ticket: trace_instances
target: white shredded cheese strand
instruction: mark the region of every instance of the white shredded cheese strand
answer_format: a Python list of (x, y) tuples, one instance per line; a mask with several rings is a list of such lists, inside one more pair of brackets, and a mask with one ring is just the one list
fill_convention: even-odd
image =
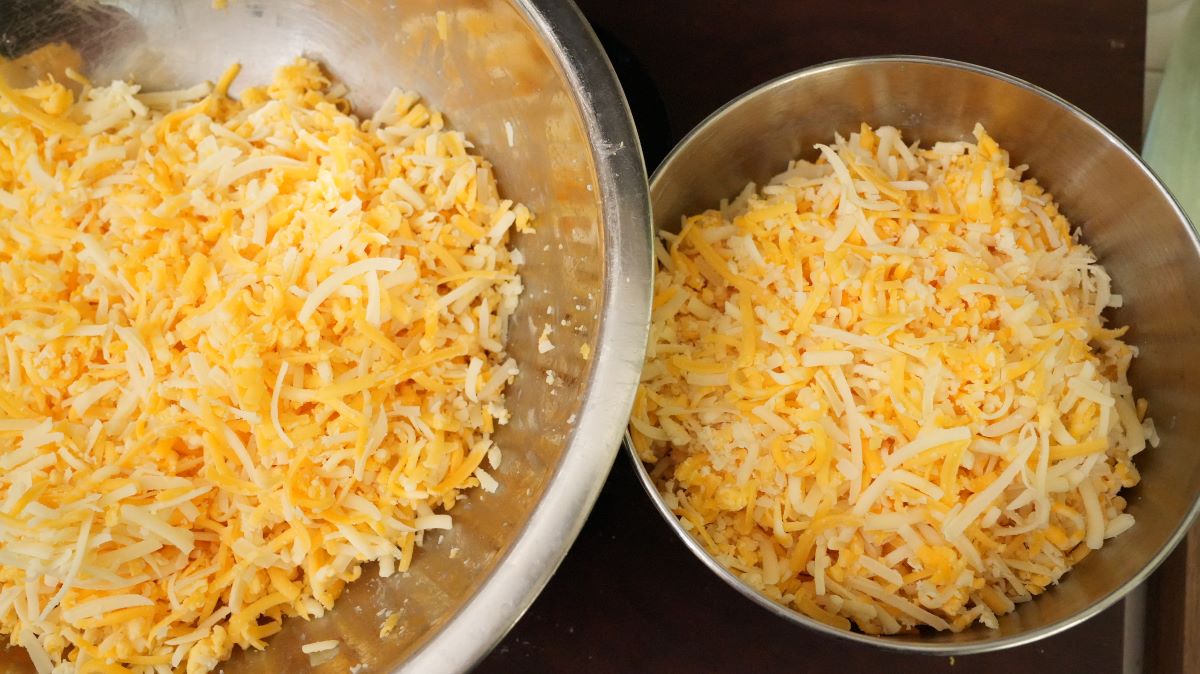
[(332, 650), (339, 646), (339, 640), (325, 640), (321, 641), (308, 643), (301, 646), (301, 651), (306, 654), (312, 654)]

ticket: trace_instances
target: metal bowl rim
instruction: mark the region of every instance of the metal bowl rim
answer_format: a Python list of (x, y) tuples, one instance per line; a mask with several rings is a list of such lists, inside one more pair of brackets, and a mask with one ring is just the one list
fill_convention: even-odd
[[(1172, 552), (1200, 516), (1200, 493), (1193, 495), (1191, 506), (1163, 547), (1157, 551), (1148, 564), (1113, 591), (1096, 599), (1075, 614), (1041, 627), (998, 639), (983, 639), (959, 643), (922, 642), (919, 638), (911, 639), (878, 636), (832, 627), (776, 602), (744, 582), (711, 556), (701, 543), (685, 530), (663, 500), (634, 448), (627, 428), (624, 444), (643, 488), (660, 514), (676, 535), (697, 558), (728, 585), (763, 608), (789, 621), (827, 635), (886, 650), (942, 656), (968, 655), (1001, 650), (1029, 644), (1062, 632), (1087, 620), (1113, 605), (1150, 576)], [(1062, 98), (1030, 82), (990, 68), (946, 58), (909, 55), (884, 55), (834, 60), (781, 75), (738, 95), (707, 116), (681, 139), (653, 172), (650, 181), (651, 189), (677, 158), (706, 128), (729, 115), (736, 114), (739, 108), (755, 97), (798, 80), (838, 70), (885, 64), (903, 64), (942, 67), (989, 77), (1025, 90), (1056, 104), (1096, 131), (1147, 176), (1187, 229), (1194, 248), (1200, 252), (1200, 243), (1195, 228), (1174, 197), (1150, 168), (1126, 143), (1088, 113)]]
[(466, 671), (491, 651), (524, 614), (557, 569), (582, 527), (614, 463), (633, 402), (648, 337), (653, 267), (650, 207), (645, 167), (632, 117), (614, 71), (597, 37), (573, 3), (559, 0), (509, 0), (543, 42), (543, 47), (563, 76), (584, 124), (597, 184), (604, 227), (604, 288), (589, 376), (576, 424), (540, 499), (502, 557), (498, 559), (473, 594), (445, 624), (435, 628), (395, 671), (428, 673)]

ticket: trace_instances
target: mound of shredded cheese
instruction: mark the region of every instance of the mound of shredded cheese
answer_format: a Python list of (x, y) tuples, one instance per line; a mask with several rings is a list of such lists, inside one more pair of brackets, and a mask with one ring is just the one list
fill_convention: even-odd
[(1143, 401), (1135, 401), (1125, 374), (1136, 349), (1119, 341), (1125, 330), (1106, 329), (1103, 311), (1122, 302), (1110, 289), (1110, 279), (1043, 189), (977, 125), (976, 141), (906, 146), (896, 128), (862, 129), (819, 150), (818, 162), (796, 161), (757, 193), (752, 184), (734, 203), (684, 219), (681, 232), (661, 234), (650, 350), (630, 429), (636, 447), (680, 522), (726, 567), (771, 598), (831, 625), (884, 635), (923, 627), (959, 631), (978, 621), (995, 628), (998, 617), (1053, 585), (1075, 562), (1134, 524), (1118, 491), (1139, 481), (1132, 457), (1157, 440)]
[(382, 576), (406, 570), (425, 531), (450, 528), (450, 510), (468, 488), (498, 486), (481, 464), (499, 465), (492, 429), (507, 420), (502, 391), (517, 370), (504, 351), (506, 322), (522, 289), (508, 232), (530, 226), (529, 210), (499, 197), (490, 165), (413, 94), (395, 91), (372, 118), (361, 121), (315, 63), (299, 60), (279, 70), (272, 85), (246, 89), (237, 101), (226, 94), (236, 66), (217, 83), (174, 92), (145, 93), (125, 81), (94, 89), (77, 75), (82, 94), (50, 80), (21, 91), (0, 83), (0, 631), (27, 649), (39, 672), (204, 672), (239, 647), (262, 648), (286, 616), (319, 617), (368, 561), (378, 561)]

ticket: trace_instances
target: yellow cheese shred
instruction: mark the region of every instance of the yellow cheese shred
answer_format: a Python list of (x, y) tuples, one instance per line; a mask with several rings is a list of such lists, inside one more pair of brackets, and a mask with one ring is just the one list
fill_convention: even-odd
[(213, 85), (146, 94), (127, 81), (74, 92), (51, 79), (19, 91), (0, 81), (0, 632), (27, 649), (38, 672), (207, 672), (238, 648), (261, 648), (287, 616), (320, 617), (367, 562), (377, 562), (383, 576), (406, 569), (428, 530), (452, 527), (451, 510), (469, 489), (498, 485), (479, 465), (484, 455), (500, 458), (491, 431), (507, 421), (503, 388), (518, 371), (501, 347), (522, 286), (507, 234), (488, 231), (506, 212), (529, 210), (499, 198), (490, 164), (414, 94), (394, 91), (370, 120), (359, 120), (317, 64), (301, 58), (278, 70), (269, 86), (247, 88), (236, 101), (226, 94), (239, 69), (234, 65)]
[(1126, 377), (1135, 349), (1119, 340), (1124, 331), (1104, 329), (1104, 310), (1122, 303), (1092, 251), (1078, 239), (1052, 198), (978, 125), (974, 141), (909, 146), (894, 127), (861, 130), (820, 146), (817, 161), (795, 161), (760, 189), (752, 185), (721, 208), (685, 217), (679, 234), (662, 232), (650, 348), (629, 431), (668, 505), (711, 554), (753, 587), (822, 623), (881, 635), (917, 629), (962, 630), (977, 622), (996, 628), (999, 616), (1047, 589), (1091, 550), (1134, 524), (1118, 491), (1139, 481), (1132, 457), (1158, 439)]

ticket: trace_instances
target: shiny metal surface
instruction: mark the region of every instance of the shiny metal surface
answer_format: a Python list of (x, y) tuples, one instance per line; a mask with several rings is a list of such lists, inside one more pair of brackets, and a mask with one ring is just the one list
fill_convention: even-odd
[(1126, 494), (1137, 525), (1080, 562), (1055, 588), (1001, 619), (997, 631), (978, 627), (961, 633), (879, 637), (834, 629), (779, 605), (747, 586), (713, 559), (669, 511), (633, 450), (628, 451), (657, 509), (696, 556), (735, 589), (781, 617), (819, 631), (886, 648), (951, 656), (1024, 644), (1071, 627), (1115, 603), (1147, 577), (1179, 541), (1200, 510), (1200, 310), (1200, 245), (1187, 219), (1168, 192), (1130, 148), (1088, 115), (1049, 93), (1001, 73), (953, 61), (916, 57), (883, 57), (835, 62), (784, 76), (751, 91), (711, 115), (677, 146), (652, 177), (651, 192), (655, 227), (677, 229), (681, 215), (698, 212), (740, 192), (748, 181), (762, 182), (785, 168), (789, 158), (815, 156), (812, 145), (858, 129), (860, 123), (898, 126), (909, 141), (967, 140), (977, 120), (1051, 193), (1111, 274), (1116, 292), (1124, 294), (1125, 306), (1111, 315), (1114, 324), (1132, 326), (1127, 338), (1141, 350), (1130, 372), (1135, 391), (1146, 398), (1162, 439), (1161, 446), (1138, 455), (1143, 483)]
[[(510, 326), (510, 350), (523, 371), (509, 390), (510, 423), (495, 435), (504, 457), (497, 494), (473, 494), (454, 509), (455, 528), (419, 550), (410, 573), (381, 580), (370, 566), (347, 590), (329, 616), (310, 622), (290, 619), (264, 652), (238, 653), (221, 668), (227, 673), (343, 672), (437, 672), (464, 671), (486, 653), (518, 619), (554, 571), (577, 534), (610, 469), (628, 415), (645, 348), (652, 266), (646, 177), (636, 136), (622, 93), (600, 46), (573, 4), (559, 0), (344, 0), (230, 0), (228, 9), (214, 10), (210, 0), (68, 0), (19, 15), (6, 14), (0, 0), (0, 48), (26, 53), (45, 44), (66, 42), (1, 67), (14, 80), (78, 63), (97, 82), (130, 75), (150, 90), (215, 79), (234, 60), (244, 65), (234, 89), (269, 79), (272, 69), (302, 54), (320, 60), (351, 89), (351, 102), (368, 114), (394, 85), (421, 92), (494, 163), (504, 195), (527, 203), (538, 215), (537, 231), (515, 240), (524, 257), (525, 293)], [(0, 651), (0, 672), (33, 672), (21, 650)], [(339, 638), (338, 650), (310, 658), (299, 651), (302, 643)], [(401, 621), (389, 638), (378, 637), (384, 610), (399, 612)], [(544, 325), (553, 325), (554, 350), (541, 355), (536, 341)], [(447, 38), (438, 37), (437, 12), (447, 15)], [(555, 371), (555, 385), (546, 383), (546, 370)]]

